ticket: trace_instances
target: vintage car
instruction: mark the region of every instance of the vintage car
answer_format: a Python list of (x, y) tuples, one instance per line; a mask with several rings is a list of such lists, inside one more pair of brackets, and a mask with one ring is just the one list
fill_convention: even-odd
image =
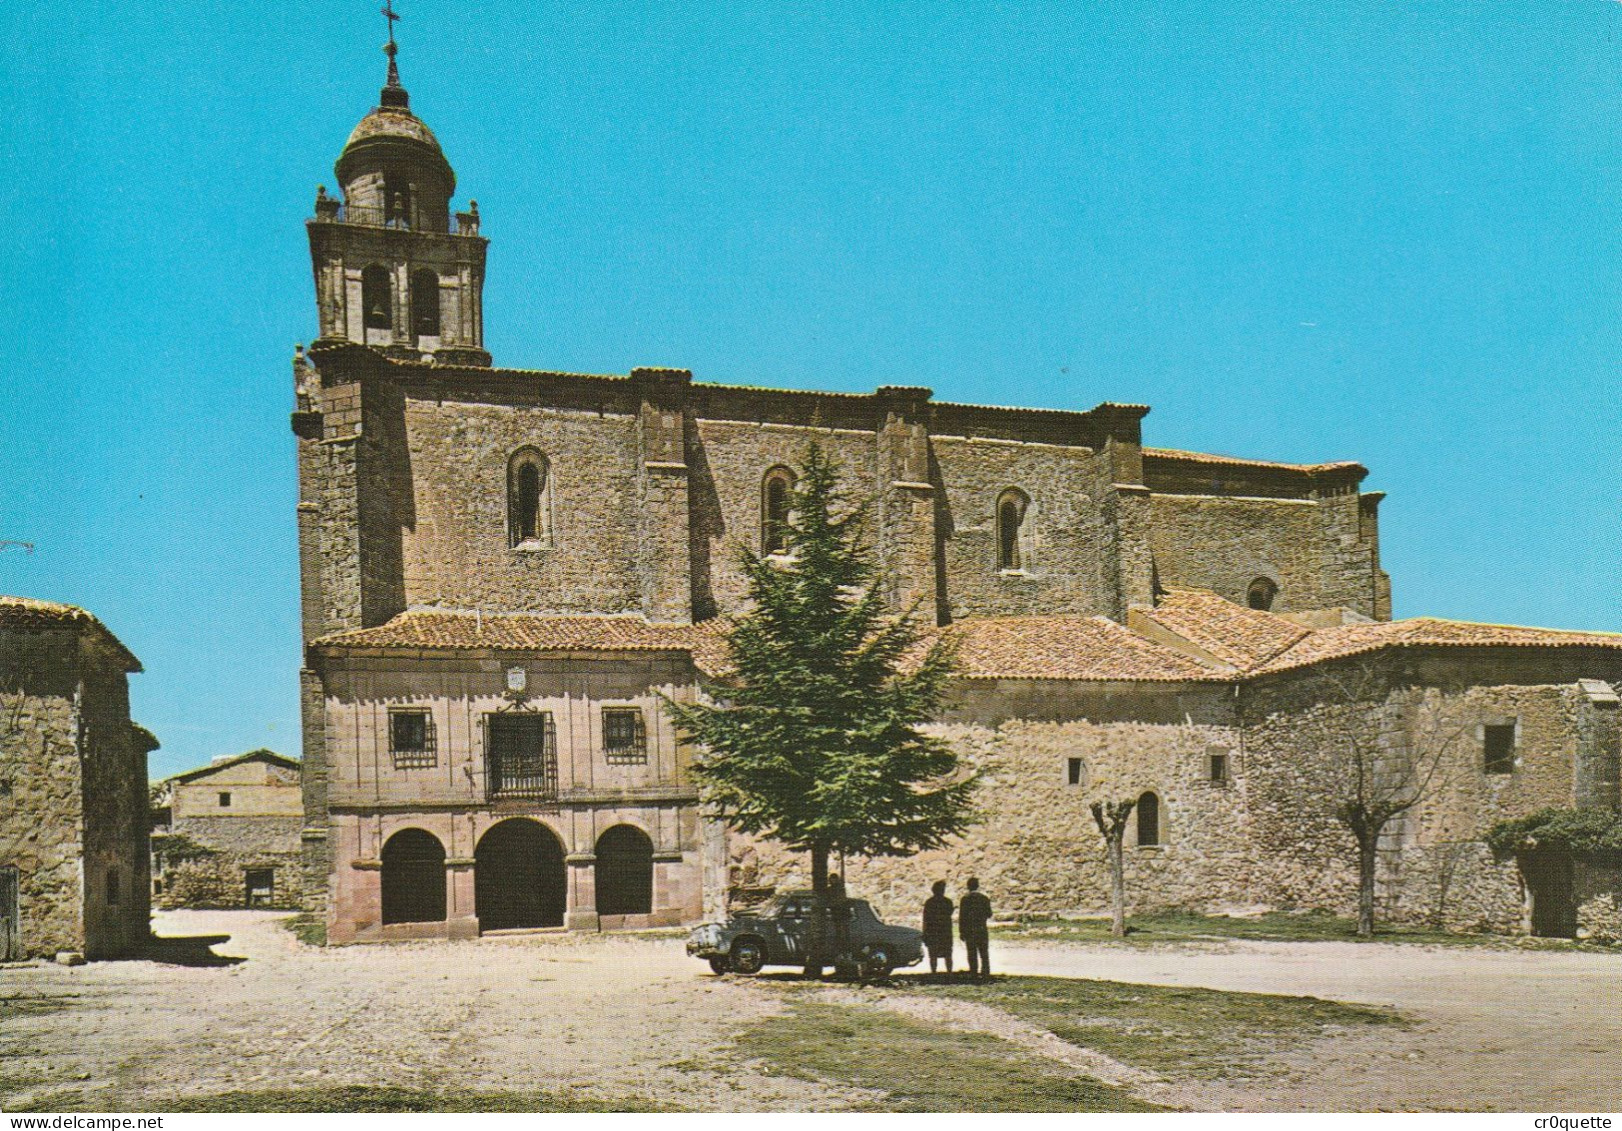
[[(722, 923), (706, 923), (692, 930), (687, 941), (687, 954), (707, 960), (717, 974), (732, 972), (747, 975), (758, 973), (765, 965), (803, 966), (806, 960), (806, 942), (815, 895), (807, 890), (784, 894), (759, 911), (740, 913)], [(850, 909), (849, 950), (833, 963), (837, 969), (850, 969), (866, 977), (882, 977), (899, 967), (915, 965), (923, 959), (922, 934), (918, 930), (882, 923), (865, 900), (853, 898), (847, 901)]]

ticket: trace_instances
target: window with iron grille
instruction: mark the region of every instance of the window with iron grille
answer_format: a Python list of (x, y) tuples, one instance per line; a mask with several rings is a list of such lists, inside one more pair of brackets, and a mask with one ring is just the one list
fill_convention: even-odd
[(557, 791), (556, 731), (550, 711), (486, 715), (488, 792), (491, 798), (555, 799)]
[(390, 712), (390, 750), (395, 769), (434, 768), (437, 764), (435, 730), (430, 712), (423, 710), (395, 710)]
[(604, 748), (607, 761), (611, 764), (641, 764), (647, 762), (647, 744), (645, 723), (642, 710), (638, 708), (604, 708), (602, 713)]

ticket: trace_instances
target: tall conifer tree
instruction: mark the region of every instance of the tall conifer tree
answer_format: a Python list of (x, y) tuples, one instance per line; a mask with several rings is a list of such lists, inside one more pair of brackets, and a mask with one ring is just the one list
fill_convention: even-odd
[(813, 443), (800, 472), (784, 534), (786, 554), (767, 559), (745, 545), (739, 549), (753, 608), (727, 632), (732, 671), (725, 683), (709, 688), (713, 703), (667, 704), (683, 736), (704, 749), (693, 769), (706, 801), (735, 828), (810, 853), (814, 888), (824, 889), (830, 855), (900, 856), (940, 845), (970, 824), (974, 776), (961, 774), (957, 757), (947, 744), (916, 729), (938, 713), (953, 665), (950, 645), (939, 639), (913, 664), (922, 637), (911, 610), (899, 617), (886, 613), (880, 580), (861, 536), (868, 506), (850, 504), (838, 486), (838, 467)]

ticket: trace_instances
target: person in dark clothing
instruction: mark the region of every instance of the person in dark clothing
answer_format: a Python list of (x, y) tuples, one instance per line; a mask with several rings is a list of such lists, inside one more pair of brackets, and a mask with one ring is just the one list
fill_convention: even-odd
[(945, 894), (946, 881), (937, 881), (932, 886), (933, 895), (923, 904), (923, 940), (929, 952), (931, 974), (936, 973), (938, 961), (944, 960), (946, 974), (950, 976), (953, 971), (953, 946), (952, 923), (954, 904)]
[(840, 874), (829, 875), (824, 891), (813, 897), (806, 929), (806, 963), (802, 972), (804, 978), (821, 978), (825, 966), (832, 964), (836, 970), (855, 965), (851, 955), (850, 934), (851, 909)]
[(989, 966), (989, 939), (988, 922), (992, 915), (992, 908), (988, 897), (979, 891), (979, 880), (971, 877), (966, 884), (968, 890), (960, 902), (958, 912), (959, 934), (966, 946), (968, 967), (971, 977), (988, 978), (991, 973)]
[(824, 937), (829, 961), (834, 965), (836, 971), (854, 969), (855, 961), (852, 953), (851, 930), (852, 909), (846, 893), (842, 876), (836, 873), (829, 876), (825, 901), (825, 918)]
[(825, 896), (821, 893), (815, 893), (807, 903), (803, 933), (805, 953), (805, 963), (802, 975), (805, 979), (820, 979), (826, 962), (825, 953)]

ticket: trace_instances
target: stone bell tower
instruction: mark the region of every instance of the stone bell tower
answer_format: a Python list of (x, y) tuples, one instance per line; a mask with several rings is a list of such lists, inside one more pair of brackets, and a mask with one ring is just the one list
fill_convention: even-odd
[(314, 217), (308, 225), (321, 333), (314, 345), (362, 344), (395, 358), (461, 366), (490, 366), (490, 355), (483, 349), (482, 294), (487, 241), (480, 236), (476, 201), (451, 221), (450, 204), (455, 188), (455, 175), (430, 129), (409, 110), (409, 95), (399, 82), (391, 17), (387, 78), (378, 104), (354, 129), (334, 167), (342, 199), (318, 187)]

